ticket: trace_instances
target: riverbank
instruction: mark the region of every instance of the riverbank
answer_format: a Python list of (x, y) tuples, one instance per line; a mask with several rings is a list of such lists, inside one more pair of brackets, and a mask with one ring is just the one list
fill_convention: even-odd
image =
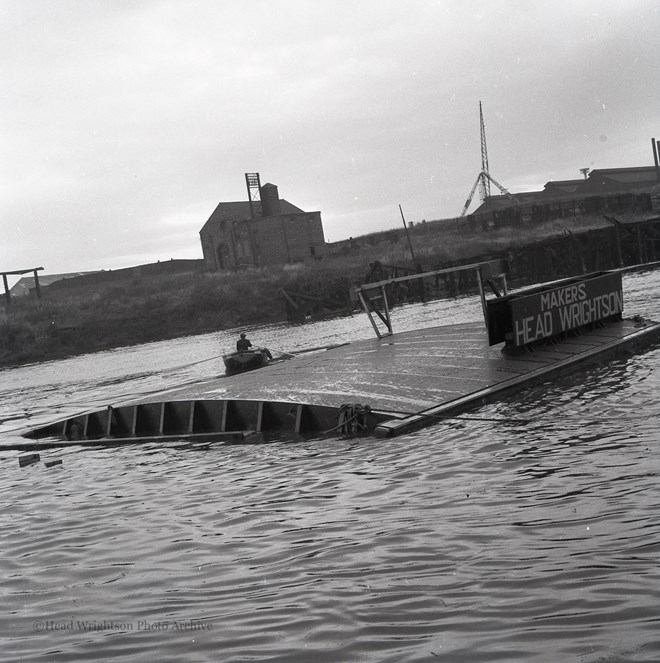
[[(287, 316), (282, 289), (304, 291), (326, 284), (350, 285), (363, 281), (371, 263), (377, 260), (389, 265), (421, 265), (427, 269), (504, 253), (550, 239), (578, 235), (587, 231), (606, 230), (611, 226), (600, 217), (590, 219), (564, 219), (532, 228), (510, 228), (469, 235), (458, 229), (435, 229), (433, 223), (416, 225), (410, 232), (415, 258), (413, 263), (403, 229), (389, 232), (385, 241), (371, 242), (368, 236), (356, 238), (355, 245), (315, 263), (252, 269), (238, 272), (196, 273), (139, 278), (127, 283), (69, 289), (44, 288), (42, 298), (15, 298), (10, 310), (0, 311), (0, 366), (4, 367), (59, 358), (79, 354), (237, 327), (285, 321)], [(540, 274), (526, 268), (530, 281)], [(577, 264), (561, 266), (563, 271), (576, 269)]]

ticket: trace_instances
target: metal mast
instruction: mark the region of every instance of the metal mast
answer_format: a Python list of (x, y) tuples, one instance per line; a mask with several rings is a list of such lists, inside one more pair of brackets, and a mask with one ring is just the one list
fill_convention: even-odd
[(479, 101), (480, 126), (481, 144), (481, 159), (482, 167), (481, 171), (482, 175), (480, 185), (480, 196), (482, 201), (485, 201), (486, 197), (491, 196), (489, 170), (487, 149), (485, 129), (481, 101)]
[(461, 213), (461, 217), (465, 216), (470, 205), (477, 187), (479, 187), (481, 200), (485, 201), (487, 197), (491, 196), (491, 182), (495, 185), (503, 195), (506, 195), (514, 204), (520, 204), (519, 200), (490, 175), (489, 170), (484, 119), (483, 119), (482, 104), (480, 100), (479, 105), (481, 144), (481, 155), (482, 167), (480, 172), (476, 179)]

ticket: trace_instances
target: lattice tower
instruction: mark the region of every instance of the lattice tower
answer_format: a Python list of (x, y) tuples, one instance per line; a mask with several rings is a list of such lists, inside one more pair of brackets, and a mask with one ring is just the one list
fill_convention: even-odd
[(480, 124), (481, 144), (481, 149), (482, 175), (480, 185), (480, 195), (482, 202), (491, 195), (489, 170), (487, 149), (485, 129), (481, 100), (479, 103)]

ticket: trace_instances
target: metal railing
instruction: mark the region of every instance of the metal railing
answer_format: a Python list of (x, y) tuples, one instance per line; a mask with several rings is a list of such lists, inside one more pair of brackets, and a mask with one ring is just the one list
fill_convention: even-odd
[[(475, 271), (476, 275), (485, 323), (488, 327), (486, 296), (485, 285), (488, 285), (496, 296), (500, 296), (508, 294), (506, 278), (508, 267), (505, 260), (494, 260), (480, 263), (475, 263), (392, 278), (373, 283), (364, 284), (356, 288), (357, 295), (371, 323), (378, 338), (391, 335), (393, 331), (392, 322), (386, 288), (390, 284), (416, 280), (461, 272)], [(385, 329), (380, 328), (374, 315), (384, 325)], [(498, 288), (495, 279), (500, 279), (502, 291)]]

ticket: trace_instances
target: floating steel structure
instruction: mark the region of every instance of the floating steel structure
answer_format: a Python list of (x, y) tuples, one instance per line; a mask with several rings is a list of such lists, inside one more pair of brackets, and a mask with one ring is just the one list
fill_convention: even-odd
[[(602, 272), (508, 293), (504, 265), (497, 261), (460, 268), (474, 270), (479, 283), (485, 322), (473, 322), (395, 333), (384, 282), (362, 286), (358, 292), (376, 330), (376, 337), (322, 350), (231, 377), (223, 377), (164, 391), (155, 397), (111, 405), (103, 409), (87, 412), (26, 432), (26, 442), (12, 447), (27, 450), (72, 444), (117, 444), (143, 442), (236, 443), (307, 436), (370, 434), (383, 437), (407, 433), (501, 397), (505, 393), (530, 386), (575, 369), (581, 364), (660, 340), (660, 324), (638, 318), (622, 320), (621, 271)], [(390, 280), (433, 278), (435, 271)]]

